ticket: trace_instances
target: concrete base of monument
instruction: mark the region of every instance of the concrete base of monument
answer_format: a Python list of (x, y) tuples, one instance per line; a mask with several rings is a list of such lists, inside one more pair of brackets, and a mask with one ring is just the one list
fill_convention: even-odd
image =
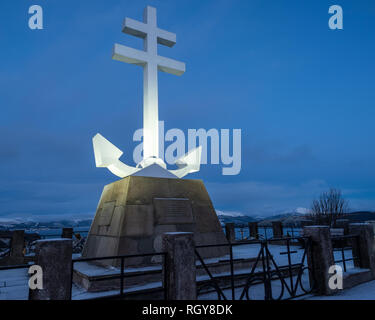
[[(225, 244), (227, 241), (207, 191), (202, 181), (197, 180), (136, 176), (130, 176), (105, 186), (82, 254), (83, 258), (125, 255), (139, 255), (147, 253), (162, 252), (162, 234), (166, 232), (194, 232), (195, 245)], [(162, 256), (157, 254), (153, 256), (126, 258), (124, 266), (147, 266), (160, 263)], [(219, 257), (225, 255), (227, 251), (226, 247), (212, 247), (199, 250), (203, 258)], [(120, 262), (118, 258), (115, 260), (104, 260), (96, 263), (106, 265), (119, 266)]]

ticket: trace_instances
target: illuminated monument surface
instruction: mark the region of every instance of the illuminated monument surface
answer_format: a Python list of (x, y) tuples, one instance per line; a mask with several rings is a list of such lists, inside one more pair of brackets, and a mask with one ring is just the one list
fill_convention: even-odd
[[(176, 34), (157, 28), (156, 9), (148, 6), (144, 11), (143, 23), (126, 17), (121, 31), (144, 39), (144, 51), (116, 44), (113, 49), (112, 59), (143, 67), (143, 102), (144, 106), (143, 115), (143, 159), (136, 167), (128, 166), (119, 160), (123, 152), (98, 133), (93, 139), (96, 167), (105, 167), (121, 179), (104, 187), (82, 256), (87, 257), (94, 257), (161, 252), (162, 234), (166, 232), (193, 232), (196, 244), (215, 244), (227, 242), (209, 196), (201, 180), (179, 179), (190, 173), (200, 171), (201, 147), (191, 150), (176, 162), (178, 169), (168, 171), (163, 160), (159, 158), (158, 127), (158, 70), (176, 75), (182, 75), (185, 71), (185, 64), (168, 58), (157, 56), (157, 44), (172, 47), (176, 42)], [(144, 265), (161, 261), (159, 255), (145, 257), (126, 259), (125, 265)], [(204, 257), (216, 257), (225, 254), (222, 248), (206, 249), (201, 252)], [(118, 260), (105, 260), (105, 264), (118, 265)]]
[[(161, 170), (159, 167), (166, 169), (166, 165), (163, 160), (158, 157), (159, 156), (158, 99), (158, 70), (175, 75), (182, 75), (185, 71), (185, 64), (165, 57), (158, 56), (157, 51), (157, 45), (160, 44), (171, 47), (176, 43), (176, 34), (157, 28), (156, 8), (146, 7), (144, 11), (144, 22), (139, 22), (129, 18), (124, 19), (122, 32), (133, 35), (144, 39), (144, 51), (117, 44), (116, 43), (113, 49), (112, 59), (132, 64), (138, 65), (143, 67), (143, 103), (144, 107), (143, 114), (143, 154), (145, 159), (135, 167), (128, 166), (119, 160), (123, 152), (98, 133), (93, 139), (95, 158), (97, 167), (106, 167), (113, 173), (122, 178), (137, 173), (141, 175), (142, 168), (145, 168), (151, 165), (159, 166), (144, 173), (149, 176), (153, 171), (157, 174), (167, 170)], [(176, 163), (179, 169), (163, 173), (167, 176), (181, 178), (189, 173), (199, 171), (201, 154), (201, 147), (198, 147), (179, 159)]]

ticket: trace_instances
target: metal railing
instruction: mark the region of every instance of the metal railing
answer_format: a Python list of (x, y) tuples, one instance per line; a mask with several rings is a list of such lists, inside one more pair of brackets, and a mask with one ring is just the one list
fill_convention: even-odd
[(302, 228), (300, 227), (286, 225), (284, 226), (283, 227), (283, 234), (284, 236), (293, 237), (299, 237), (301, 236)]
[(2, 258), (6, 257), (10, 255), (10, 250), (11, 252), (10, 248), (8, 248), (6, 249), (1, 252), (0, 253), (0, 258)]
[(34, 264), (23, 264), (21, 265), (14, 265), (4, 266), (0, 266), (0, 271), (7, 270), (16, 269), (29, 268)]
[[(45, 234), (38, 232), (33, 233), (25, 232), (25, 249), (27, 254), (33, 252), (33, 247), (36, 241), (42, 239), (60, 238), (62, 235), (62, 229), (58, 228), (54, 228), (54, 230), (60, 230), (60, 233), (55, 233)], [(73, 236), (78, 234), (82, 237), (76, 239), (75, 247), (74, 248), (76, 253), (80, 252), (86, 238), (89, 232), (88, 230), (79, 230), (75, 231), (73, 230)], [(9, 239), (8, 248), (3, 248), (2, 252), (0, 252), (0, 258), (2, 258), (9, 255), (12, 245), (12, 235), (0, 235), (0, 239)], [(36, 236), (32, 239), (26, 237), (31, 235)], [(6, 231), (12, 232), (12, 230), (8, 230)], [(73, 239), (74, 241), (74, 236)]]
[[(341, 254), (341, 259), (336, 259), (334, 260), (335, 264), (342, 263), (343, 265), (344, 272), (348, 271), (347, 270), (347, 262), (352, 261), (353, 261), (354, 265), (355, 263), (360, 261), (360, 257), (358, 256), (354, 256), (353, 248), (353, 244), (358, 246), (358, 240), (359, 242), (358, 236), (352, 235), (345, 235), (341, 236), (332, 236), (331, 239), (333, 246), (333, 251), (336, 252), (340, 252)], [(348, 250), (351, 250), (352, 254), (350, 258), (346, 257), (344, 252)]]
[[(57, 238), (61, 237), (62, 233), (62, 232), (58, 234), (52, 234), (54, 233), (48, 234), (43, 234), (36, 232), (41, 238), (42, 239), (46, 239)], [(86, 237), (88, 235), (89, 231), (74, 231), (74, 228), (73, 230), (73, 237), (75, 234), (79, 234), (83, 237)]]
[[(245, 225), (239, 225), (235, 227), (235, 233), (236, 239), (237, 241), (250, 240), (251, 237), (249, 227)], [(258, 225), (257, 227), (258, 231), (257, 235), (258, 239), (266, 240), (274, 238), (273, 237), (273, 228), (272, 226)], [(283, 225), (283, 236), (290, 237), (298, 237), (302, 236), (302, 228), (294, 225)], [(223, 231), (225, 232), (225, 227), (223, 227)]]
[(258, 226), (258, 238), (260, 239), (267, 240), (273, 238), (273, 228), (270, 226)]
[[(208, 276), (210, 281), (206, 284), (198, 289), (197, 296), (204, 294), (203, 289), (213, 289), (216, 293), (219, 300), (228, 300), (224, 291), (228, 289), (220, 288), (220, 282), (229, 276), (214, 276), (210, 270), (210, 266), (206, 263), (199, 252), (199, 249), (218, 247), (229, 247), (229, 264), (230, 270), (229, 274), (231, 298), (232, 300), (236, 299), (235, 289), (239, 287), (244, 287), (239, 298), (241, 301), (245, 298), (250, 300), (249, 291), (252, 286), (259, 284), (264, 284), (265, 300), (282, 300), (286, 291), (289, 296), (285, 299), (294, 299), (311, 293), (314, 288), (313, 272), (307, 264), (307, 252), (311, 244), (311, 240), (306, 237), (289, 237), (287, 238), (278, 238), (266, 240), (252, 240), (216, 245), (204, 245), (195, 247), (195, 253)], [(236, 279), (239, 275), (235, 273), (233, 251), (233, 247), (244, 245), (253, 245), (258, 244), (260, 248), (251, 269), (249, 273), (246, 273), (246, 279), (245, 283), (241, 285), (236, 284)], [(280, 255), (287, 255), (287, 265), (282, 265), (278, 264), (268, 247), (273, 242), (286, 242), (286, 251), (279, 252)], [(292, 263), (291, 255), (298, 252), (297, 250), (291, 250), (291, 244), (297, 241), (304, 244), (303, 251), (301, 260), (297, 263)], [(272, 285), (277, 279), (281, 284), (281, 291), (279, 296), (275, 299), (272, 292)], [(302, 282), (302, 276), (307, 269), (309, 276), (309, 288), (305, 288)], [(297, 276), (297, 280), (292, 278)]]
[(118, 274), (111, 275), (101, 279), (97, 279), (97, 281), (104, 281), (120, 279), (119, 294), (104, 296), (105, 297), (91, 298), (94, 299), (103, 299), (124, 298), (125, 292), (124, 293), (125, 278), (134, 277), (134, 275), (130, 275), (125, 273), (125, 261), (126, 259), (146, 257), (155, 256), (162, 256), (162, 287), (164, 300), (168, 299), (167, 298), (166, 283), (166, 279), (168, 272), (166, 269), (166, 262), (165, 264), (166, 256), (166, 252), (157, 252), (155, 253), (138, 254), (130, 255), (106, 256), (102, 257), (86, 258), (80, 258), (72, 259), (71, 268), (70, 296), (72, 297), (73, 278), (74, 268), (74, 263), (87, 262), (94, 262), (106, 260), (120, 260), (120, 273)]
[(2, 258), (10, 255), (12, 242), (12, 238), (11, 236), (7, 236), (4, 235), (0, 236), (1, 239), (8, 239), (9, 241), (6, 248), (2, 248), (2, 252), (0, 252), (0, 258)]

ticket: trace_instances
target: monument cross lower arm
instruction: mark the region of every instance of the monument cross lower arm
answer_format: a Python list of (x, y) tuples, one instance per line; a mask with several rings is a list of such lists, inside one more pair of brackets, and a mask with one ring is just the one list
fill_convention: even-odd
[[(171, 47), (176, 43), (176, 34), (157, 28), (157, 22), (156, 9), (152, 7), (148, 6), (144, 9), (143, 23), (126, 17), (123, 24), (122, 32), (139, 37), (144, 39), (144, 50), (139, 50), (115, 43), (112, 54), (112, 59), (144, 67), (143, 68), (143, 161), (135, 168), (122, 163), (119, 159), (123, 152), (98, 133), (93, 139), (95, 158), (97, 167), (107, 167), (111, 172), (120, 177), (125, 177), (135, 173), (140, 170), (139, 166), (144, 168), (155, 163), (166, 170), (166, 164), (159, 158), (158, 97), (158, 70), (176, 75), (182, 75), (185, 71), (185, 63), (157, 55), (157, 45), (160, 44)], [(189, 173), (199, 171), (200, 167), (201, 151), (201, 146), (190, 151), (175, 163), (180, 168), (176, 170), (168, 170), (173, 176), (182, 177)]]

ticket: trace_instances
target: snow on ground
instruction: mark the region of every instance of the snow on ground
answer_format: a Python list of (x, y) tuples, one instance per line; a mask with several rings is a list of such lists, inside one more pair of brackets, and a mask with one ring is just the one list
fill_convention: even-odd
[[(108, 266), (106, 267), (98, 266), (94, 264), (86, 262), (75, 262), (74, 267), (74, 269), (85, 274), (89, 276), (114, 275), (120, 273), (121, 267), (116, 268), (118, 267)], [(130, 273), (133, 272), (142, 272), (160, 270), (163, 268), (159, 265), (155, 265), (157, 266), (151, 266), (139, 268), (133, 268), (127, 267), (123, 270)]]
[[(27, 269), (15, 269), (13, 270), (4, 270), (0, 271), (0, 300), (18, 299), (23, 300), (28, 298), (28, 278)], [(375, 299), (375, 280), (344, 291), (334, 296), (328, 297), (318, 297), (308, 296), (303, 298), (328, 300), (335, 299)], [(233, 256), (236, 259), (249, 258), (256, 258), (260, 249), (260, 244), (245, 244), (233, 246)], [(269, 245), (268, 247), (274, 259), (278, 266), (288, 265), (288, 254), (279, 254), (286, 252), (286, 246), (276, 245)], [(76, 268), (93, 275), (118, 273), (118, 268), (111, 268), (103, 269), (83, 262), (81, 263), (76, 263)], [(84, 289), (74, 285), (72, 289), (72, 293), (73, 299), (84, 299), (107, 295), (117, 294), (118, 290), (96, 293), (88, 293)], [(257, 284), (250, 287), (248, 294), (251, 299), (264, 299), (264, 284)], [(298, 251), (295, 253), (291, 254), (291, 263), (293, 264), (301, 262), (304, 250), (296, 246), (291, 246), (290, 251)], [(282, 286), (280, 280), (276, 280), (272, 282), (273, 297), (277, 298), (281, 292)], [(132, 272), (160, 269), (160, 266), (142, 268), (126, 268), (125, 271)], [(136, 290), (151, 288), (160, 287), (161, 282), (155, 282), (142, 286), (138, 286)], [(200, 299), (217, 299), (217, 293), (210, 293), (200, 296)], [(229, 252), (226, 256), (218, 258), (207, 259), (204, 261), (212, 263), (221, 260), (229, 259)], [(305, 288), (309, 288), (307, 271), (302, 278), (303, 284)], [(355, 272), (352, 260), (346, 264), (348, 272)], [(235, 298), (238, 299), (243, 292), (243, 288), (235, 288)], [(335, 260), (341, 260), (341, 252), (335, 251)], [(224, 290), (224, 293), (228, 299), (231, 299), (231, 290)], [(351, 250), (345, 250), (345, 258), (351, 258)], [(208, 279), (208, 276), (198, 276), (199, 280)], [(290, 287), (290, 279), (286, 277), (285, 281)], [(261, 261), (257, 264), (257, 269), (262, 266)], [(288, 297), (287, 291), (282, 298)], [(235, 275), (243, 271), (236, 270)], [(296, 279), (294, 276), (293, 280), (295, 284)], [(229, 274), (229, 267), (228, 270), (225, 274)], [(303, 293), (300, 289), (299, 293)]]
[(1, 270), (0, 273), (0, 300), (28, 300), (28, 281), (29, 277), (28, 275), (28, 271), (25, 267), (25, 269), (21, 269)]
[[(248, 288), (241, 287), (235, 288), (234, 297), (235, 300), (265, 300), (265, 292), (263, 283), (258, 284), (249, 286)], [(290, 297), (287, 290), (285, 285), (283, 286), (280, 280), (273, 280), (272, 283), (272, 298), (277, 300), (281, 295), (282, 299), (286, 299)], [(215, 300), (219, 298), (217, 292), (211, 292), (207, 294), (203, 294), (198, 297), (199, 300)], [(309, 289), (308, 276), (306, 272), (302, 278), (303, 287), (307, 290)], [(232, 293), (231, 289), (226, 289), (222, 292), (228, 300), (232, 300)], [(302, 289), (298, 287), (297, 296), (304, 293)], [(285, 280), (288, 286), (291, 287), (290, 278)], [(293, 277), (293, 285), (295, 285), (296, 277)], [(298, 299), (305, 298), (303, 297), (297, 298)]]
[(338, 293), (333, 296), (314, 296), (309, 298), (308, 300), (375, 300), (375, 280), (365, 283), (361, 284), (349, 289), (345, 290), (340, 290), (339, 293)]

